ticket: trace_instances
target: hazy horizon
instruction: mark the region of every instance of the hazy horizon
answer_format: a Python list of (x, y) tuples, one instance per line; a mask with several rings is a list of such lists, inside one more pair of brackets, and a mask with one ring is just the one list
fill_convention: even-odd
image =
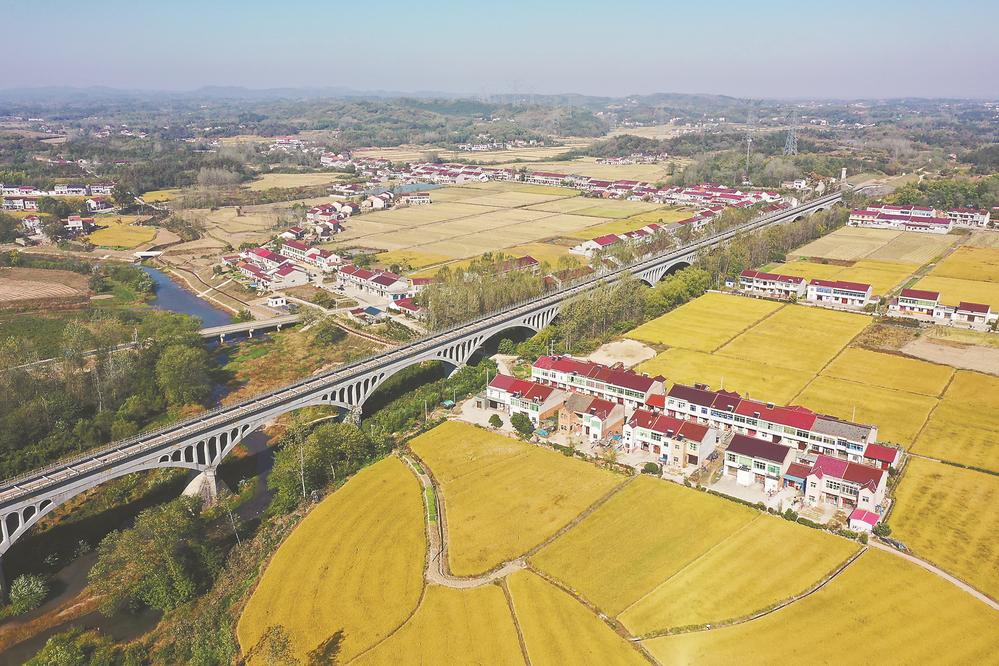
[(277, 7), (256, 0), (195, 3), (185, 0), (165, 5), (139, 5), (121, 0), (107, 0), (85, 4), (54, 0), (41, 13), (38, 3), (13, 0), (5, 10), (6, 25), (33, 25), (37, 30), (9, 30), (0, 44), (0, 56), (18, 66), (6, 68), (2, 89), (61, 87), (103, 87), (132, 91), (190, 92), (205, 87), (352, 89), (357, 91), (434, 92), (458, 96), (498, 94), (575, 94), (617, 97), (669, 91), (773, 99), (875, 99), (906, 97), (992, 99), (999, 97), (999, 83), (989, 72), (999, 69), (999, 43), (991, 34), (999, 16), (999, 4), (959, 0), (946, 4), (889, 0), (875, 6), (852, 0), (820, 7), (779, 0), (763, 7), (726, 1), (707, 5), (670, 7), (657, 3), (630, 3), (626, 9), (585, 0), (568, 7), (512, 2), (498, 8), (430, 2), (415, 6), (395, 0), (339, 7), (310, 0), (290, 0)]

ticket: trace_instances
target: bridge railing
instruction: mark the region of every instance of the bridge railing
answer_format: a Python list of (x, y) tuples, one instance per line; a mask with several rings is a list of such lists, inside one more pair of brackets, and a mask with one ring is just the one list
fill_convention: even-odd
[(154, 444), (152, 440), (196, 427), (218, 425), (208, 423), (223, 413), (233, 414), (241, 410), (253, 413), (295, 398), (304, 393), (303, 388), (322, 383), (336, 375), (348, 380), (351, 375), (366, 372), (373, 367), (388, 364), (390, 358), (449, 336), (459, 330), (467, 334), (467, 329), (483, 325), (497, 318), (508, 317), (529, 306), (533, 308), (553, 303), (580, 292), (599, 282), (617, 278), (625, 273), (672, 255), (682, 256), (766, 224), (774, 219), (785, 217), (835, 199), (841, 194), (837, 191), (806, 202), (796, 207), (772, 212), (731, 228), (661, 252), (638, 258), (621, 267), (593, 276), (588, 276), (567, 287), (538, 296), (523, 299), (498, 311), (484, 314), (471, 320), (454, 324), (444, 329), (429, 332), (419, 338), (384, 352), (376, 353), (322, 373), (313, 375), (231, 405), (213, 407), (181, 421), (135, 435), (88, 452), (65, 457), (42, 467), (15, 476), (0, 482), (0, 494), (32, 480), (44, 479), (50, 475), (95, 461), (116, 453), (126, 455), (123, 450), (143, 443)]

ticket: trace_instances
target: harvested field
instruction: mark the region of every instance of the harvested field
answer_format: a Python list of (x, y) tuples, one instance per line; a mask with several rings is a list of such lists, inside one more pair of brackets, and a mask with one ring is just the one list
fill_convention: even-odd
[(625, 335), (627, 337), (655, 344), (660, 344), (702, 351), (713, 351), (750, 327), (780, 309), (783, 305), (770, 301), (717, 293), (708, 293), (656, 319), (645, 323)]
[(651, 376), (664, 375), (670, 383), (692, 384), (703, 383), (713, 387), (738, 392), (747, 397), (786, 404), (792, 400), (813, 377), (811, 373), (769, 365), (750, 359), (732, 358), (674, 347), (639, 365), (638, 370)]
[[(672, 576), (620, 615), (620, 619), (632, 634), (640, 636), (672, 628), (731, 620), (753, 613), (807, 590), (832, 572), (858, 550), (858, 543), (806, 528), (777, 517), (762, 515)], [(786, 559), (779, 566), (771, 568), (770, 561), (775, 543), (795, 555)]]
[(865, 258), (873, 260), (892, 261), (920, 264), (925, 264), (935, 259), (958, 241), (959, 237), (952, 235), (933, 235), (914, 232), (900, 232), (900, 236), (894, 239), (883, 247), (873, 252)]
[(869, 324), (872, 319), (862, 315), (811, 307), (788, 305), (766, 318), (719, 349), (717, 353), (734, 358), (760, 359), (770, 365), (817, 373)]
[(949, 365), (956, 368), (971, 370), (995, 375), (999, 375), (999, 349), (992, 346), (982, 346), (964, 343), (954, 340), (923, 337), (907, 343), (901, 348), (902, 353), (936, 363)]
[[(516, 629), (503, 591), (497, 586), (491, 585), (470, 589), (456, 589), (432, 585), (427, 587), (426, 593), (416, 613), (392, 636), (352, 662), (358, 666), (387, 664), (524, 664)], [(358, 607), (359, 613), (369, 610)], [(338, 663), (347, 661), (340, 656)]]
[(908, 448), (915, 439), (937, 401), (934, 397), (862, 384), (819, 375), (794, 399), (794, 403), (850, 421), (878, 426), (878, 440), (896, 443)]
[(963, 301), (993, 305), (993, 309), (999, 305), (999, 283), (943, 277), (939, 277), (932, 274), (916, 282), (915, 288), (940, 292), (940, 301), (949, 305), (956, 305)]
[(655, 351), (646, 345), (635, 340), (624, 339), (606, 343), (588, 355), (588, 359), (594, 362), (610, 365), (620, 363), (629, 368), (652, 358), (656, 355)]
[(983, 230), (972, 233), (966, 242), (966, 247), (999, 248), (999, 232), (992, 230)]
[[(669, 160), (654, 164), (632, 164), (628, 165), (598, 164), (595, 157), (582, 157), (567, 161), (534, 163), (526, 166), (531, 170), (548, 171), (557, 173), (589, 176), (599, 180), (636, 180), (648, 182), (656, 182), (665, 180), (670, 176)], [(672, 160), (675, 165), (680, 160)]]
[(586, 607), (569, 595), (530, 571), (521, 571), (510, 576), (508, 582), (513, 608), (523, 634), (529, 658), (532, 666), (576, 664), (647, 664), (640, 653)]
[(25, 309), (36, 305), (40, 307), (47, 304), (58, 305), (86, 301), (89, 281), (86, 276), (69, 271), (25, 268), (0, 268), (0, 309), (7, 308)]
[(814, 258), (822, 258), (838, 260), (855, 261), (868, 256), (877, 250), (883, 247), (903, 233), (899, 231), (875, 229), (862, 229), (851, 227), (842, 227), (832, 233), (818, 239), (790, 253), (791, 257)]
[(594, 201), (595, 205), (575, 212), (580, 215), (618, 219), (653, 211), (663, 208), (660, 204), (622, 200), (609, 199), (601, 202)]
[[(425, 160), (428, 152), (435, 153), (442, 161), (457, 160), (469, 160), (479, 164), (500, 164), (518, 161), (536, 161), (549, 160), (576, 148), (583, 148), (594, 141), (590, 138), (566, 138), (561, 140), (563, 145), (555, 146), (521, 147), (507, 150), (481, 151), (474, 152), (450, 150), (432, 146), (404, 146), (385, 148), (364, 148), (352, 151), (355, 157), (370, 157), (386, 159), (396, 162), (411, 162)], [(530, 165), (525, 165), (529, 168), (535, 168)]]
[[(896, 491), (896, 502), (889, 519), (894, 535), (915, 553), (967, 582), (993, 598), (999, 597), (999, 477), (916, 458), (911, 460)], [(995, 638), (997, 634), (994, 630), (990, 633)]]
[[(422, 492), (419, 482), (401, 460), (390, 457), (363, 470), (318, 505), (299, 524), (273, 556), (243, 612), (236, 629), (244, 653), (256, 645), (268, 627), (279, 623), (287, 630), (293, 654), (300, 659), (339, 631), (344, 633), (338, 657), (346, 661), (381, 640), (402, 623), (417, 606), (422, 591), (426, 541)], [(255, 663), (266, 663), (262, 656)]]
[(462, 422), (449, 421), (411, 441), (411, 448), (427, 465), (441, 486), (447, 518), (450, 566), (455, 575), (468, 576), (482, 573), (523, 554), (549, 537), (622, 481), (621, 477), (579, 460), (566, 457), (556, 452), (520, 442)]
[(925, 427), (912, 447), (914, 453), (999, 472), (999, 378), (963, 370), (957, 372)]
[(610, 615), (616, 616), (656, 587), (758, 516), (756, 511), (718, 498), (642, 475), (634, 480), (571, 530), (544, 548), (531, 559), (533, 565), (572, 589)]
[(807, 654), (809, 664), (855, 663), (939, 663), (966, 664), (990, 662), (999, 647), (995, 629), (995, 611), (940, 578), (889, 553), (871, 549), (864, 554), (826, 587), (789, 607), (755, 621), (730, 627), (647, 640), (644, 645), (663, 664), (716, 664), (720, 666), (747, 663), (771, 664), (784, 660), (790, 654)]
[(938, 397), (942, 394), (954, 373), (953, 369), (946, 366), (919, 361), (892, 354), (887, 354), (856, 348), (847, 348), (822, 371), (821, 375), (879, 387)]

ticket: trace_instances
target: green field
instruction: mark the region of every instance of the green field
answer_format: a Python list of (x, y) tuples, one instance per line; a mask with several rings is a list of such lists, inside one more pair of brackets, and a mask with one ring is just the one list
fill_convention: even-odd
[(522, 571), (509, 576), (508, 583), (515, 615), (522, 631), (530, 661), (533, 666), (560, 666), (564, 664), (643, 664), (647, 663), (638, 651), (581, 603), (532, 572)]
[(881, 388), (819, 375), (794, 400), (795, 404), (803, 405), (815, 411), (825, 413), (850, 421), (878, 426), (878, 440), (902, 445), (907, 448), (911, 445), (937, 402), (936, 398), (903, 391)]
[(770, 301), (712, 292), (705, 294), (658, 318), (644, 324), (627, 333), (626, 337), (646, 342), (708, 352), (713, 351), (753, 325), (782, 308), (781, 304)]
[(716, 389), (721, 388), (738, 392), (745, 396), (778, 403), (789, 403), (813, 377), (811, 373), (778, 367), (746, 359), (725, 357), (687, 349), (673, 348), (661, 353), (654, 358), (640, 364), (636, 369), (652, 376), (661, 375), (666, 377), (670, 383), (692, 384), (703, 383)]
[(621, 477), (581, 461), (461, 422), (450, 421), (412, 440), (411, 448), (426, 464), (440, 485), (447, 519), (449, 542), (448, 555), (452, 572), (460, 577), (480, 574), (521, 555), (551, 536), (594, 502), (623, 481)]
[[(814, 530), (806, 530), (779, 517), (760, 516), (668, 579), (622, 613), (619, 618), (632, 634), (640, 636), (668, 629), (735, 619), (761, 610), (807, 590), (847, 560), (859, 547), (856, 543)], [(783, 559), (778, 566), (770, 567), (766, 565), (773, 555), (776, 543), (795, 556)]]
[(910, 461), (896, 492), (896, 503), (889, 517), (894, 536), (907, 545), (914, 553), (967, 582), (994, 598), (999, 598), (999, 477), (992, 475), (915, 458)]
[(889, 553), (870, 549), (843, 573), (818, 592), (765, 618), (730, 627), (647, 640), (644, 645), (663, 664), (716, 664), (723, 666), (748, 663), (773, 664), (793, 659), (812, 664), (868, 663), (873, 664), (991, 664), (999, 648), (995, 611), (940, 578)]
[(740, 335), (718, 350), (719, 354), (735, 358), (753, 359), (768, 364), (795, 370), (817, 373), (872, 321), (867, 316), (802, 306), (786, 306)]
[[(293, 654), (301, 658), (340, 631), (344, 632), (339, 655), (345, 661), (380, 640), (401, 624), (416, 607), (423, 589), (423, 571), (427, 546), (421, 486), (410, 470), (397, 458), (387, 458), (362, 471), (314, 508), (276, 551), (244, 610), (237, 627), (237, 635), (244, 654), (257, 644), (269, 626), (282, 625), (289, 635)], [(262, 656), (253, 663), (266, 663)]]
[(640, 477), (633, 481), (575, 527), (544, 548), (531, 559), (532, 564), (576, 592), (608, 614), (615, 616), (710, 549), (759, 516), (754, 510), (648, 477)]

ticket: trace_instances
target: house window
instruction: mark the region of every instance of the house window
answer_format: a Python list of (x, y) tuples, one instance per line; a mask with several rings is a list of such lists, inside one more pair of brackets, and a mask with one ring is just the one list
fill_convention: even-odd
[(688, 445), (688, 450), (694, 452), (698, 451), (697, 450), (697, 443), (695, 442), (689, 442)]
[(755, 470), (761, 471), (765, 471), (766, 467), (765, 463), (764, 463), (760, 461), (754, 461), (753, 465)]
[(726, 460), (729, 462), (733, 462), (733, 464), (736, 460), (736, 457), (734, 453), (727, 453), (726, 456)]
[(826, 485), (827, 490), (838, 491), (842, 488), (842, 484), (838, 482), (830, 480), (827, 480)]
[[(814, 489), (817, 485), (815, 481), (811, 481), (810, 483), (809, 481), (809, 487)], [(812, 499), (814, 499), (813, 497)]]

